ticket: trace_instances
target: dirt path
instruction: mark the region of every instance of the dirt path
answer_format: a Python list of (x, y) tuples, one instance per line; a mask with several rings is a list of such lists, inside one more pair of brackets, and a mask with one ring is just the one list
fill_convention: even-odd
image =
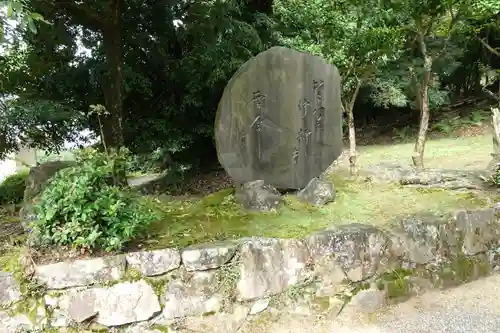
[(284, 315), (273, 321), (263, 324), (248, 325), (241, 331), (245, 333), (443, 333), (487, 333), (500, 332), (500, 275), (496, 275), (444, 291), (433, 291), (405, 302), (370, 315), (361, 315), (348, 309), (336, 319), (326, 318), (319, 319), (313, 316)]

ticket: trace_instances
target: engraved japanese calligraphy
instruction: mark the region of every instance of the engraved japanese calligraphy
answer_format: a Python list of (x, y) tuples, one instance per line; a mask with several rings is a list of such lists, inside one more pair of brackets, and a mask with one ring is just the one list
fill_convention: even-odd
[(215, 139), (219, 161), (233, 180), (237, 183), (243, 183), (255, 180), (262, 180), (278, 189), (299, 189), (304, 187), (310, 180), (323, 172), (342, 152), (342, 123), (340, 101), (340, 77), (337, 69), (321, 57), (281, 47), (273, 47), (249, 60), (238, 70), (227, 84), (218, 107), (215, 124)]

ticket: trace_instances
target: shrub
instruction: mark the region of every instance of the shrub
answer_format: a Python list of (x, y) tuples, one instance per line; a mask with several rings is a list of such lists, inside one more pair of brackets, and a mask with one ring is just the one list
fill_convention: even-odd
[(500, 163), (496, 163), (493, 167), (492, 169), (491, 178), (491, 182), (496, 186), (500, 186)]
[(0, 205), (9, 204), (17, 204), (23, 202), (24, 193), (26, 186), (26, 181), (30, 170), (24, 170), (6, 178), (0, 185)]
[(149, 223), (157, 219), (155, 212), (132, 190), (117, 186), (113, 180), (117, 165), (121, 165), (125, 157), (121, 154), (110, 153), (109, 155), (90, 149), (77, 154), (77, 166), (64, 169), (58, 172), (42, 192), (39, 203), (34, 207), (39, 219), (33, 223), (33, 230), (42, 245), (70, 245), (83, 248), (101, 248), (107, 251), (119, 250), (148, 226)]

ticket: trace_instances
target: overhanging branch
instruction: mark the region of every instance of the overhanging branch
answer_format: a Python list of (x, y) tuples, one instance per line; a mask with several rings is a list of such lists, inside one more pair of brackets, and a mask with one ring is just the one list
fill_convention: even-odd
[(483, 39), (476, 37), (481, 43), (485, 48), (495, 55), (500, 57), (500, 51), (499, 51), (492, 47), (486, 42)]

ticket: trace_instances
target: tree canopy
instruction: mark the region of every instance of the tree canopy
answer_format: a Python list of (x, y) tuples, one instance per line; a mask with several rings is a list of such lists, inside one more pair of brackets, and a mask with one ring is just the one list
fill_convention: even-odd
[[(17, 139), (47, 149), (57, 149), (66, 140), (75, 138), (84, 127), (99, 133), (100, 127), (97, 117), (88, 113), (92, 105), (104, 105), (109, 114), (101, 120), (104, 139), (111, 147), (125, 146), (137, 154), (161, 149), (170, 152), (175, 159), (200, 165), (215, 162), (213, 127), (217, 105), (227, 82), (236, 70), (251, 57), (274, 45), (288, 46), (323, 56), (338, 67), (343, 79), (342, 104), (345, 110), (350, 144), (350, 156), (353, 172), (356, 164), (356, 130), (376, 109), (405, 111), (419, 114), (419, 138), (415, 147), (414, 164), (423, 167), (423, 154), (430, 118), (441, 106), (461, 98), (497, 92), (491, 87), (498, 84), (498, 77), (491, 74), (500, 67), (500, 33), (499, 29), (500, 5), (494, 0), (469, 1), (465, 0), (342, 0), (333, 2), (316, 0), (212, 0), (208, 1), (134, 0), (90, 0), (86, 1), (50, 0), (9, 0), (0, 3), (5, 8), (0, 21), (3, 39), (0, 58), (0, 155), (15, 150)], [(7, 17), (20, 23), (7, 29)]]

